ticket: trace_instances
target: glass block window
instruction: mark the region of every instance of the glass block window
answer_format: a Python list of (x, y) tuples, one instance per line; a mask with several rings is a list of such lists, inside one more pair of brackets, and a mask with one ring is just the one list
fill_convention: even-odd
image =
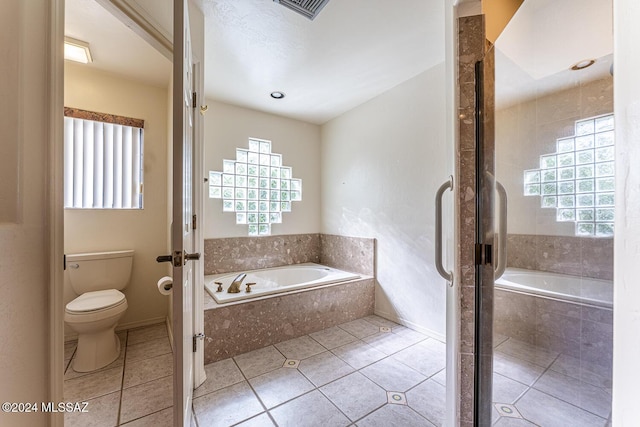
[(558, 139), (556, 143), (556, 152), (540, 156), (540, 168), (524, 171), (524, 196), (539, 196), (542, 208), (556, 208), (556, 219), (560, 222), (575, 222), (575, 234), (579, 236), (599, 236), (606, 237), (613, 236), (614, 224), (614, 189), (615, 185), (614, 150), (614, 117), (610, 114), (577, 121), (575, 125), (575, 136)]
[(271, 224), (280, 224), (283, 219), (283, 213), (290, 212), (292, 208), (292, 203), (302, 200), (302, 181), (293, 177), (292, 168), (282, 164), (282, 155), (271, 152), (271, 141), (249, 138), (248, 148), (236, 148), (236, 160), (223, 160), (223, 166), (222, 171), (209, 171), (209, 198), (222, 199), (222, 211), (235, 214), (237, 224), (247, 225), (249, 236), (271, 235)]

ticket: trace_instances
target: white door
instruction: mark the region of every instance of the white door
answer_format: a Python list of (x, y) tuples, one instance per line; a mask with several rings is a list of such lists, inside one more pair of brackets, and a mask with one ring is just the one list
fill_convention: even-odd
[(173, 329), (175, 346), (174, 351), (174, 426), (189, 426), (191, 422), (193, 383), (193, 293), (194, 274), (193, 261), (199, 258), (199, 254), (193, 254), (194, 238), (191, 224), (193, 204), (192, 181), (193, 144), (192, 71), (192, 58), (187, 0), (175, 0), (174, 5), (174, 64), (173, 113), (173, 213), (172, 236), (173, 280)]

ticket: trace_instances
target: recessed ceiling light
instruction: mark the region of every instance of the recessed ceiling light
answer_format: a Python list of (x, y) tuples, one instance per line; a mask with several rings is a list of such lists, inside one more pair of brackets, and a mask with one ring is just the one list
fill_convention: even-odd
[(572, 66), (571, 70), (577, 71), (575, 70), (581, 70), (589, 67), (595, 63), (596, 61), (593, 59), (587, 59), (589, 60), (584, 60), (577, 63)]
[(275, 99), (281, 99), (285, 97), (286, 96), (285, 93), (279, 91), (275, 91), (271, 93), (270, 96)]
[(68, 37), (65, 37), (64, 46), (64, 59), (86, 64), (92, 62), (92, 58), (88, 43)]

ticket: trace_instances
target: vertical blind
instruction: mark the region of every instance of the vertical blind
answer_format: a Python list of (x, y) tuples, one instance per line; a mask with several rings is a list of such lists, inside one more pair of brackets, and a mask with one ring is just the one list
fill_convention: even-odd
[(141, 209), (143, 205), (143, 128), (71, 117), (64, 117), (64, 208), (127, 209)]

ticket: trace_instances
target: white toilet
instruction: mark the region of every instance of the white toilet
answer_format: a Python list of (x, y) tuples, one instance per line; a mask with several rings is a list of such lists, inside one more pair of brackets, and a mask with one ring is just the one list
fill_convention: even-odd
[(76, 372), (88, 372), (104, 367), (118, 358), (120, 351), (120, 341), (115, 333), (116, 324), (124, 314), (128, 307), (125, 295), (120, 291), (128, 285), (130, 279), (134, 250), (77, 254), (66, 255), (68, 278), (74, 291), (79, 296), (67, 304), (65, 310), (65, 323), (78, 334), (78, 344), (72, 367)]

